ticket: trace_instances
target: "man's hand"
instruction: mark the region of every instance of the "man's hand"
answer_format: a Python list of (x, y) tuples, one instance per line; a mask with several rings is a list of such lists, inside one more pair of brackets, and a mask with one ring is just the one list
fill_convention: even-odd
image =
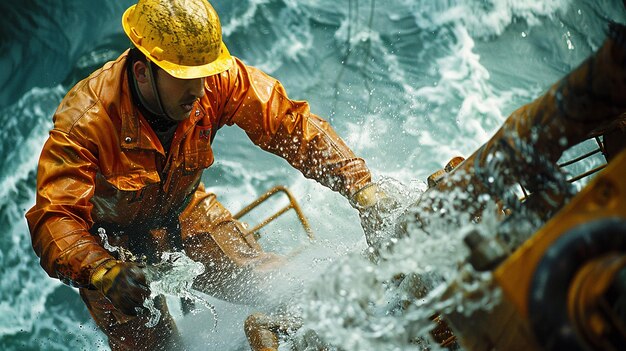
[(143, 303), (146, 298), (150, 296), (150, 292), (143, 269), (138, 264), (131, 262), (126, 262), (113, 260), (109, 260), (99, 265), (94, 271), (91, 277), (91, 284), (105, 295), (117, 309), (128, 315), (136, 316), (143, 308)]
[(395, 233), (387, 233), (388, 229), (395, 231), (395, 223), (393, 223), (393, 212), (401, 207), (396, 199), (390, 196), (385, 192), (376, 184), (372, 183), (357, 192), (353, 197), (353, 205), (359, 212), (360, 217), (366, 240), (369, 246), (378, 249), (384, 243), (386, 238), (395, 237)]

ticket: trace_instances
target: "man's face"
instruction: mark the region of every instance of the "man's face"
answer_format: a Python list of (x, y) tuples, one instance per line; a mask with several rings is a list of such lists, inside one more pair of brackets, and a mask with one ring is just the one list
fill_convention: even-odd
[(164, 71), (159, 69), (157, 80), (157, 86), (161, 100), (162, 106), (169, 117), (177, 121), (181, 121), (189, 117), (195, 101), (204, 95), (204, 86), (205, 78), (187, 79), (181, 79), (173, 77)]

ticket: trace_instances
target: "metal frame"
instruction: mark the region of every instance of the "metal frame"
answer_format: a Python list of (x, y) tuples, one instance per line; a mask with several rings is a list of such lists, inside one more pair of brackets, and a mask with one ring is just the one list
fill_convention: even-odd
[(606, 167), (606, 154), (603, 143), (599, 137), (595, 137), (596, 142), (599, 147), (585, 154), (568, 161), (562, 163), (557, 165), (559, 167), (565, 167), (585, 159), (594, 155), (601, 152), (605, 159), (605, 163), (592, 169), (582, 173), (567, 180), (572, 183), (581, 179), (598, 172), (599, 171)]
[(296, 200), (289, 190), (284, 186), (279, 185), (271, 189), (244, 208), (232, 216), (238, 220), (245, 215), (274, 195), (283, 192), (289, 200), (289, 204), (250, 229), (246, 229), (247, 233), (254, 233), (256, 240), (260, 238), (259, 230), (267, 225), (292, 208), (296, 213), (309, 239), (314, 241), (314, 235), (309, 223)]

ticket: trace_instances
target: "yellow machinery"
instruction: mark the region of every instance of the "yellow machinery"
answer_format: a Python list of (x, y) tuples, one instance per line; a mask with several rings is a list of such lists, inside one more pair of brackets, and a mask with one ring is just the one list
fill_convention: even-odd
[(626, 348), (626, 314), (618, 315), (617, 307), (626, 309), (626, 301), (613, 301), (615, 293), (622, 299), (626, 299), (626, 218), (626, 150), (614, 160), (563, 209), (494, 272), (496, 281), (503, 290), (506, 297), (534, 333), (536, 339), (544, 347), (553, 350), (567, 348), (573, 351), (578, 344), (578, 349), (611, 349), (618, 350)]
[[(498, 236), (489, 239), (472, 232), (464, 239), (470, 250), (469, 262), (478, 271), (493, 272), (492, 286), (485, 288), (502, 292), (502, 297), (490, 308), (466, 314), (454, 312), (443, 315), (463, 348), (469, 350), (626, 350), (626, 112), (626, 69), (626, 26), (610, 23), (607, 39), (601, 48), (536, 100), (513, 112), (500, 129), (489, 141), (455, 169), (468, 177), (448, 177), (435, 185), (438, 190), (462, 189), (471, 197), (485, 193), (500, 197), (490, 189), (494, 176), (506, 186), (518, 180), (531, 189), (532, 195), (525, 192), (522, 206), (539, 211), (546, 223), (525, 242), (508, 247), (498, 244)], [(595, 138), (608, 163), (569, 180), (574, 180), (599, 171), (583, 189), (572, 197), (546, 185), (546, 179), (560, 177), (557, 161), (565, 150), (588, 138)], [(461, 291), (451, 284), (448, 293)]]
[[(626, 150), (613, 160), (569, 203), (528, 240), (501, 263), (493, 270), (495, 288), (501, 288), (504, 294), (501, 301), (489, 311), (479, 311), (469, 316), (454, 313), (445, 316), (462, 346), (470, 350), (626, 350)], [(491, 253), (480, 245), (474, 244), (472, 255), (482, 257), (482, 262), (503, 259), (500, 255)]]

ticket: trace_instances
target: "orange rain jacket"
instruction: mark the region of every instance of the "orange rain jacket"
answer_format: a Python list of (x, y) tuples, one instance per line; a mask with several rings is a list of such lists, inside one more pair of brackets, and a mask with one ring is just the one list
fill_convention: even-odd
[(136, 223), (149, 224), (160, 218), (176, 216), (182, 211), (199, 184), (202, 172), (214, 162), (211, 143), (216, 131), (223, 126), (235, 124), (244, 130), (252, 141), (261, 148), (282, 157), (306, 176), (348, 197), (370, 182), (370, 174), (362, 158), (357, 158), (326, 122), (310, 112), (308, 102), (290, 100), (280, 82), (234, 58), (233, 67), (228, 71), (206, 78), (205, 96), (196, 103), (189, 118), (180, 123), (175, 133), (167, 159), (157, 136), (132, 102), (126, 67), (127, 55), (127, 51), (115, 61), (108, 63), (72, 88), (61, 103), (54, 116), (54, 126), (41, 154), (38, 170), (36, 205), (26, 214), (31, 233), (33, 247), (47, 273), (73, 286), (88, 287), (91, 272), (100, 262), (113, 257), (102, 245), (92, 229), (99, 223), (112, 223), (121, 228)]

